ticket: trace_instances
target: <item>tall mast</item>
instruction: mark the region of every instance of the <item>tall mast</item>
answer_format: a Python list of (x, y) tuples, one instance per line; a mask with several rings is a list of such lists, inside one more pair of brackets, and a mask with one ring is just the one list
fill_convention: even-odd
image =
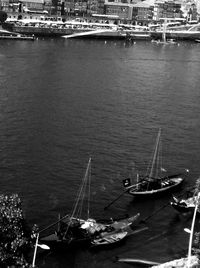
[(163, 42), (166, 43), (166, 33), (167, 23), (167, 19), (165, 18), (163, 25)]
[(153, 174), (155, 164), (158, 152), (160, 139), (161, 131), (161, 129), (159, 129), (158, 136), (157, 136), (155, 149), (152, 162), (151, 168), (149, 176), (151, 178)]
[(91, 158), (89, 158), (89, 160), (87, 168), (86, 173), (88, 177), (88, 182), (87, 180), (88, 186), (88, 201), (87, 212), (87, 216), (89, 219), (90, 213), (90, 190), (91, 176)]

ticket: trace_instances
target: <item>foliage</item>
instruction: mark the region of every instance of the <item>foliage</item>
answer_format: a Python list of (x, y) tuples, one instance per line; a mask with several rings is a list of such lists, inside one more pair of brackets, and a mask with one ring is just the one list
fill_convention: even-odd
[(29, 246), (29, 242), (27, 237), (25, 225), (25, 219), (24, 221), (21, 205), (21, 201), (17, 194), (9, 195), (0, 195), (0, 257), (1, 267), (30, 267), (26, 260), (24, 256)]
[(195, 189), (194, 194), (198, 194), (200, 191), (200, 177), (198, 180), (197, 178), (195, 185)]
[(0, 23), (2, 23), (6, 21), (7, 17), (7, 13), (3, 11), (0, 11)]

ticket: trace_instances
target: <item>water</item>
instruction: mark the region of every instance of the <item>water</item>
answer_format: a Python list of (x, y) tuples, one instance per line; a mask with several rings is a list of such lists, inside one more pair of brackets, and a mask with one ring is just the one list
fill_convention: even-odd
[[(182, 171), (187, 168), (190, 172), (183, 188), (191, 187), (199, 176), (200, 148), (199, 144), (200, 122), (200, 93), (199, 89), (200, 79), (200, 45), (193, 43), (183, 43), (165, 46), (143, 42), (137, 42), (133, 45), (128, 45), (121, 41), (79, 40), (50, 40), (24, 41), (1, 41), (0, 46), (0, 167), (0, 193), (19, 193), (22, 200), (24, 213), (31, 227), (35, 222), (42, 228), (57, 220), (58, 213), (65, 214), (70, 211), (78, 188), (83, 177), (89, 157), (92, 156), (91, 218), (114, 217), (118, 215), (141, 213), (141, 219), (151, 214), (169, 201), (169, 197), (140, 202), (125, 194), (107, 210), (102, 209), (123, 191), (121, 180), (136, 171), (145, 172), (155, 143), (158, 128), (162, 127), (163, 153), (163, 167), (171, 173)], [(188, 236), (182, 229), (190, 226), (190, 219), (181, 217), (171, 208), (167, 206), (148, 221), (148, 230), (130, 237), (121, 246), (111, 249), (96, 251), (81, 250), (63, 255), (54, 254), (38, 255), (37, 261), (38, 267), (112, 267), (130, 267), (127, 265), (114, 262), (116, 256), (148, 259), (161, 262), (184, 256), (187, 250)]]

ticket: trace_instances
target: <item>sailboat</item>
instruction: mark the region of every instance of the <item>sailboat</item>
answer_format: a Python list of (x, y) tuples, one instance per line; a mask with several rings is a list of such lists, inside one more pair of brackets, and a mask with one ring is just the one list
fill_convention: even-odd
[[(112, 244), (116, 243), (125, 238), (128, 234), (128, 230), (132, 224), (136, 221), (139, 216), (139, 213), (133, 217), (125, 218), (118, 220), (113, 220), (110, 222), (100, 222), (90, 217), (90, 199), (91, 167), (91, 159), (90, 157), (87, 167), (86, 171), (71, 213), (63, 217), (55, 223), (60, 225), (58, 229), (49, 235), (40, 238), (41, 242), (47, 245), (52, 249), (62, 249), (67, 247), (71, 247), (92, 246), (103, 244)], [(40, 233), (48, 229), (48, 227), (41, 231)], [(49, 227), (51, 227), (55, 224), (51, 224)], [(102, 242), (104, 239), (104, 243)]]
[(145, 176), (141, 176), (137, 175), (137, 183), (133, 184), (131, 184), (130, 178), (123, 180), (124, 186), (129, 194), (136, 196), (152, 196), (157, 195), (161, 193), (169, 192), (181, 185), (184, 180), (180, 173), (178, 174), (171, 175), (167, 176), (162, 176), (164, 171), (166, 175), (166, 171), (165, 169), (161, 167), (161, 158), (160, 154), (161, 144), (161, 129), (159, 129), (158, 136), (157, 135), (156, 143), (151, 164), (147, 170), (147, 172)]

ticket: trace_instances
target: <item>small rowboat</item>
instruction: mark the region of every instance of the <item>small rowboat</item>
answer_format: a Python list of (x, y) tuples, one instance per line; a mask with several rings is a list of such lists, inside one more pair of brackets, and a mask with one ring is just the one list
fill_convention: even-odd
[(191, 212), (193, 213), (194, 211), (197, 199), (197, 196), (190, 197), (186, 199), (179, 199), (181, 200), (177, 199), (174, 195), (173, 197), (173, 201), (170, 202), (171, 206), (179, 212), (182, 213), (186, 213)]
[(99, 246), (103, 245), (102, 246), (114, 244), (121, 241), (127, 236), (128, 232), (119, 232), (121, 233), (116, 233), (108, 235), (106, 235), (97, 239), (92, 240), (91, 243), (94, 246)]

